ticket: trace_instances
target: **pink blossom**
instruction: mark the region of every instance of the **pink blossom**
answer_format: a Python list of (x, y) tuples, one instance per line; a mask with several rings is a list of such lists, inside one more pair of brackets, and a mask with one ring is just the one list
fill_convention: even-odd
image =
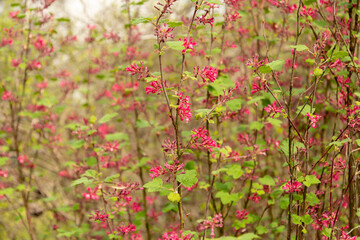
[(11, 63), (12, 67), (16, 68), (17, 67), (20, 65), (21, 61), (17, 59), (12, 59)]
[(206, 66), (200, 71), (200, 75), (204, 83), (205, 83), (207, 78), (210, 82), (214, 82), (216, 80), (218, 73), (218, 69), (215, 68), (210, 66)]
[(146, 66), (145, 68), (143, 65), (143, 62), (141, 62), (141, 66), (140, 67), (135, 63), (131, 64), (130, 67), (127, 67), (126, 70), (127, 71), (131, 73), (131, 75), (137, 75), (138, 79), (139, 80), (145, 78), (149, 76), (149, 71)]
[(255, 81), (254, 81), (252, 85), (251, 95), (252, 94), (253, 94), (262, 90)]
[(314, 18), (316, 13), (315, 10), (309, 7), (308, 9), (306, 6), (303, 6), (301, 12), (300, 10), (300, 15), (304, 17), (308, 17), (309, 16), (313, 18), (313, 16)]
[(342, 231), (341, 237), (340, 240), (355, 240), (358, 238), (356, 236), (352, 237), (347, 234), (346, 232)]
[(114, 33), (111, 31), (108, 33), (104, 33), (103, 35), (106, 39), (110, 39), (115, 43), (120, 41), (120, 37), (119, 34)]
[(321, 117), (320, 115), (315, 115), (308, 113), (305, 115), (308, 116), (311, 122), (310, 124), (312, 128), (316, 128), (316, 126), (317, 128), (316, 123)]
[(47, 88), (48, 84), (46, 81), (42, 81), (44, 82), (37, 83), (36, 86), (38, 89), (43, 89)]
[(236, 213), (236, 218), (240, 219), (238, 220), (248, 219), (247, 215), (249, 214), (245, 209), (241, 211), (237, 210)]
[(87, 192), (83, 192), (82, 195), (86, 200), (99, 200), (100, 198), (96, 193), (98, 189), (98, 187), (95, 187), (93, 191), (89, 186), (87, 189)]
[(121, 234), (125, 236), (129, 234), (131, 232), (135, 232), (136, 230), (136, 226), (130, 223), (131, 224), (126, 225), (124, 224), (120, 226), (116, 227), (116, 231), (120, 232)]
[(216, 142), (208, 135), (208, 131), (203, 127), (201, 127), (196, 130), (196, 129), (191, 130), (195, 133), (190, 136), (193, 138), (193, 142), (191, 145), (192, 148), (204, 148), (211, 152), (213, 151), (212, 148), (217, 146)]
[(0, 177), (2, 177), (7, 178), (8, 176), (8, 171), (3, 171), (1, 168), (0, 170)]
[(30, 70), (41, 69), (42, 67), (41, 63), (39, 61), (33, 60), (29, 62), (27, 66), (28, 69)]
[(199, 231), (204, 231), (202, 230), (209, 229), (209, 227), (211, 231), (210, 235), (211, 239), (215, 238), (215, 227), (222, 227), (223, 225), (223, 221), (222, 214), (220, 213), (211, 218), (210, 218), (207, 220), (202, 221), (199, 225), (198, 228)]
[(173, 36), (172, 32), (174, 29), (174, 27), (168, 27), (166, 23), (161, 27), (159, 26), (155, 28), (155, 36), (157, 36), (160, 43), (161, 42), (166, 42), (164, 41), (168, 38), (174, 38), (174, 34)]
[(261, 198), (260, 195), (259, 197), (257, 193), (256, 193), (252, 194), (252, 195), (248, 197), (248, 199), (254, 201), (255, 203), (259, 203), (259, 202)]
[(292, 185), (290, 181), (286, 181), (288, 182), (282, 187), (285, 191), (286, 193), (293, 192), (300, 192), (302, 189), (302, 184), (300, 182), (294, 181), (293, 181)]
[(213, 26), (214, 19), (213, 17), (207, 18), (206, 19), (207, 14), (208, 16), (209, 10), (206, 10), (205, 14), (204, 14), (200, 17), (196, 17), (198, 18), (194, 19), (200, 23), (204, 24), (204, 25), (208, 23), (209, 24), (212, 26)]
[(189, 240), (193, 239), (193, 235), (191, 234), (190, 233), (184, 236), (181, 230), (178, 232), (174, 230), (170, 232), (166, 232), (161, 236), (163, 237), (158, 239), (161, 240)]
[(183, 93), (182, 92), (178, 94), (179, 98), (179, 105), (177, 110), (181, 121), (185, 120), (187, 122), (191, 119), (192, 113), (190, 109), (190, 98), (189, 96), (183, 97)]
[[(193, 38), (191, 37), (190, 36), (189, 40), (186, 38), (183, 39), (184, 43), (184, 45), (183, 43), (184, 49), (182, 50), (182, 54), (185, 54), (188, 49), (191, 49), (189, 50), (194, 51), (194, 46), (198, 45), (195, 43), (197, 42), (193, 42)], [(182, 40), (180, 39), (179, 39), (180, 41)]]
[(136, 202), (133, 202), (132, 207), (131, 205), (132, 210), (136, 213), (142, 211), (141, 204)]
[(93, 219), (95, 221), (106, 222), (109, 216), (109, 214), (106, 214), (104, 210), (100, 211), (99, 210), (95, 210), (95, 213), (92, 213), (89, 218), (90, 220)]
[(111, 143), (109, 142), (108, 141), (104, 147), (105, 150), (109, 152), (115, 152), (119, 150), (119, 147), (120, 143), (116, 141), (115, 141)]
[(67, 80), (63, 80), (65, 81), (62, 81), (59, 83), (61, 88), (64, 89), (65, 92), (69, 92), (69, 91), (77, 89), (78, 87), (75, 83), (75, 82)]
[(17, 18), (17, 17), (19, 13), (19, 11), (15, 11), (13, 12), (9, 12), (10, 19), (11, 18)]
[(145, 89), (147, 96), (150, 93), (157, 94), (157, 95), (161, 93), (162, 92), (162, 88), (161, 84), (157, 81), (151, 81), (151, 83), (150, 81)]
[(40, 36), (37, 36), (37, 38), (34, 44), (35, 48), (39, 50), (40, 50), (45, 46), (46, 46), (45, 40)]
[(10, 38), (3, 38), (0, 45), (1, 47), (4, 46), (8, 45), (11, 46), (13, 42), (14, 41)]
[(160, 176), (161, 175), (162, 175), (167, 171), (160, 166), (157, 166), (155, 167), (150, 168), (150, 174), (149, 174), (152, 179)]
[(270, 113), (270, 116), (273, 117), (278, 113), (281, 113), (283, 109), (281, 107), (277, 107), (277, 103), (275, 100), (274, 102), (271, 106), (270, 104), (265, 107), (264, 106), (264, 110), (268, 113)]
[(7, 101), (12, 101), (16, 99), (16, 98), (13, 94), (13, 93), (8, 91), (4, 91), (1, 99)]

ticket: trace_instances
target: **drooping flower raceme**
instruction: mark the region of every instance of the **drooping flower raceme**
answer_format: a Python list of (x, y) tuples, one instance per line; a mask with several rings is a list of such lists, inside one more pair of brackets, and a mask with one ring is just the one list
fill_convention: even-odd
[(278, 113), (281, 113), (282, 109), (281, 107), (277, 107), (277, 103), (275, 100), (274, 102), (271, 106), (270, 103), (268, 106), (264, 107), (264, 110), (268, 113), (270, 113), (270, 116), (273, 117)]
[(195, 133), (190, 136), (192, 137), (194, 142), (191, 145), (192, 148), (204, 148), (211, 152), (213, 151), (212, 148), (217, 146), (216, 142), (208, 135), (208, 131), (205, 128), (201, 127), (196, 130), (196, 129), (191, 130)]
[(282, 188), (284, 189), (286, 193), (293, 192), (300, 192), (302, 189), (302, 184), (300, 182), (294, 181), (291, 183), (289, 180)]
[(210, 218), (207, 220), (202, 221), (199, 225), (198, 228), (199, 231), (202, 231), (206, 229), (210, 228), (211, 232), (210, 236), (212, 240), (214, 237), (215, 239), (215, 227), (222, 227), (223, 225), (223, 221), (222, 214), (220, 213), (211, 218)]
[[(197, 45), (196, 42), (193, 42), (193, 38), (191, 37), (190, 36), (189, 40), (186, 38), (183, 39), (184, 43), (184, 45), (183, 43), (184, 49), (182, 50), (182, 54), (185, 54), (188, 49), (192, 50), (193, 52), (194, 50), (194, 46)], [(179, 40), (181, 40), (180, 38)]]
[(312, 128), (316, 128), (316, 126), (317, 128), (316, 123), (321, 117), (320, 115), (315, 115), (308, 113), (305, 115), (308, 116), (311, 122), (310, 124)]
[(181, 121), (185, 120), (187, 122), (191, 119), (192, 113), (190, 109), (190, 98), (189, 96), (183, 97), (183, 93), (182, 92), (178, 94), (179, 100), (178, 113), (181, 120)]
[(218, 70), (215, 68), (210, 66), (206, 66), (201, 70), (200, 75), (204, 83), (205, 83), (207, 78), (210, 82), (214, 82), (216, 79), (218, 75)]
[(126, 70), (127, 71), (131, 73), (131, 75), (137, 75), (138, 80), (145, 78), (149, 76), (149, 71), (147, 67), (144, 67), (142, 61), (140, 67), (135, 63), (131, 64), (130, 67), (127, 67)]
[(145, 89), (147, 96), (150, 93), (157, 94), (157, 95), (161, 93), (162, 92), (162, 88), (161, 83), (160, 83), (157, 81), (151, 81), (151, 83), (150, 81)]

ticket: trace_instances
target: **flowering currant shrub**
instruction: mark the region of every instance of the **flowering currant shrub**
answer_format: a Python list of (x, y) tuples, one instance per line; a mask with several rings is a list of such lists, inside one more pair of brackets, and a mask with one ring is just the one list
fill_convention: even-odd
[[(67, 2), (59, 0), (6, 0), (1, 2), (0, 131), (0, 239), (127, 239), (131, 240), (254, 239), (323, 240), (328, 239), (355, 240), (360, 234), (360, 73), (359, 69), (360, 1), (310, 0), (128, 0), (117, 2), (98, 14), (81, 21), (62, 11)], [(73, 1), (83, 3), (85, 9), (91, 7), (90, 1)]]

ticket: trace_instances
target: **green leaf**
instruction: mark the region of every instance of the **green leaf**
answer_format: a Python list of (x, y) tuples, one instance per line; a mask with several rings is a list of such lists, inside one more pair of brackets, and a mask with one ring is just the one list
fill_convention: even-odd
[(226, 104), (228, 108), (232, 111), (237, 111), (241, 109), (241, 105), (242, 101), (241, 99), (234, 99), (227, 101)]
[(180, 174), (176, 176), (177, 181), (179, 181), (183, 186), (187, 187), (191, 187), (197, 183), (198, 181), (197, 177), (196, 176), (196, 170), (188, 170), (184, 173), (186, 174)]
[(256, 228), (257, 233), (261, 235), (264, 234), (268, 233), (269, 229), (261, 225), (258, 225)]
[(259, 131), (260, 130), (264, 127), (264, 124), (257, 121), (254, 121), (250, 123), (250, 130), (254, 130), (255, 129)]
[(308, 175), (305, 177), (305, 181), (303, 183), (305, 186), (310, 187), (312, 185), (321, 183), (319, 179), (314, 175)]
[(223, 5), (223, 3), (221, 1), (217, 0), (208, 0), (205, 2), (212, 4)]
[(279, 127), (281, 127), (282, 123), (282, 121), (278, 119), (268, 118), (267, 117), (267, 122), (268, 122), (274, 126)]
[(249, 240), (257, 239), (261, 238), (257, 235), (253, 233), (247, 233), (242, 235), (237, 239), (242, 240)]
[(158, 178), (156, 178), (151, 181), (143, 185), (143, 187), (148, 189), (148, 192), (153, 192), (162, 191), (163, 189), (163, 183), (162, 179)]
[(72, 140), (67, 143), (69, 145), (75, 149), (79, 149), (79, 148), (83, 147), (83, 146), (85, 143), (86, 142), (82, 139), (78, 139), (80, 140)]
[(118, 178), (120, 175), (121, 174), (116, 174), (105, 178), (104, 182), (108, 183), (112, 183), (114, 179)]
[(2, 166), (6, 164), (6, 162), (10, 159), (7, 157), (0, 157), (0, 166)]
[(162, 212), (165, 213), (170, 211), (177, 212), (178, 212), (178, 208), (177, 204), (175, 204), (171, 202), (167, 202), (163, 208), (162, 207)]
[(239, 194), (236, 193), (230, 194), (228, 192), (222, 191), (218, 191), (220, 192), (217, 192), (215, 196), (216, 198), (220, 198), (221, 202), (224, 204), (230, 204), (232, 202), (236, 203), (240, 198)]
[(215, 81), (207, 86), (207, 88), (212, 95), (217, 96), (222, 95), (224, 94), (224, 90), (226, 90), (230, 88), (234, 88), (235, 87), (235, 83), (226, 75), (220, 75)]
[(131, 25), (136, 25), (142, 23), (146, 23), (150, 22), (149, 18), (146, 18), (141, 17), (137, 18), (133, 18), (131, 21)]
[(302, 220), (301, 216), (299, 216), (295, 214), (291, 214), (292, 222), (295, 224), (301, 224), (301, 218)]
[(181, 198), (179, 194), (180, 193), (175, 192), (171, 192), (173, 193), (168, 194), (167, 198), (172, 202), (179, 202)]
[(287, 209), (288, 205), (289, 207), (289, 198), (288, 196), (284, 196), (280, 198), (280, 205), (279, 203), (280, 208), (284, 210)]
[(71, 185), (71, 186), (75, 186), (81, 184), (88, 185), (93, 182), (93, 180), (85, 177), (80, 177), (82, 178), (73, 181)]
[(167, 44), (166, 45), (170, 48), (177, 51), (181, 51), (185, 49), (186, 48), (182, 45), (185, 44), (181, 41), (169, 41), (165, 43)]
[(274, 61), (273, 61), (267, 64), (265, 64), (271, 68), (271, 70), (276, 71), (281, 71), (285, 62), (284, 60), (276, 60)]
[(59, 22), (70, 22), (70, 19), (66, 18), (62, 18), (64, 17), (60, 18), (55, 19)]
[(332, 60), (334, 60), (343, 58), (349, 55), (348, 54), (346, 51), (337, 51), (333, 53), (331, 61)]
[(293, 48), (297, 50), (295, 51), (300, 51), (309, 50), (307, 46), (305, 45), (291, 45), (290, 48)]
[(275, 186), (275, 182), (271, 176), (267, 175), (262, 178), (259, 178), (259, 182), (263, 185)]
[(80, 176), (85, 177), (95, 178), (98, 173), (97, 172), (97, 171), (90, 169), (88, 170)]
[(308, 201), (310, 206), (314, 206), (318, 204), (320, 204), (320, 200), (317, 197), (315, 193), (308, 193), (306, 196), (306, 201)]
[(15, 190), (13, 188), (9, 187), (10, 188), (4, 188), (0, 190), (0, 195), (5, 195), (9, 197), (13, 194)]
[(231, 165), (229, 169), (226, 171), (228, 175), (232, 176), (234, 179), (238, 179), (239, 178), (243, 175), (244, 171), (242, 170), (240, 165), (239, 165), (233, 164), (235, 165)]
[(302, 222), (307, 225), (307, 224), (311, 224), (313, 221), (313, 220), (309, 214), (305, 214), (307, 215), (302, 216)]
[(260, 73), (271, 73), (272, 70), (270, 66), (264, 65), (265, 66), (260, 66), (258, 70), (259, 70)]
[(109, 121), (115, 117), (118, 116), (118, 113), (110, 113), (112, 114), (107, 114), (100, 119), (99, 122), (100, 124), (105, 123)]
[(316, 68), (313, 72), (314, 76), (321, 76), (323, 72), (323, 70), (319, 68)]
[(95, 166), (97, 163), (97, 159), (94, 157), (90, 157), (86, 159), (86, 164), (91, 167), (91, 166)]
[(173, 22), (169, 22), (166, 24), (170, 27), (177, 27), (182, 25), (184, 23), (180, 21), (171, 21)]
[(219, 238), (215, 238), (214, 240), (238, 240), (238, 238), (230, 236), (223, 236)]
[(124, 133), (118, 132), (119, 133), (108, 134), (105, 136), (105, 140), (108, 141), (118, 141), (127, 140), (129, 139), (128, 135)]
[(145, 120), (138, 119), (136, 122), (136, 124), (137, 128), (141, 128), (148, 127), (150, 126), (149, 122)]
[(323, 229), (322, 233), (327, 237), (329, 238), (330, 237), (332, 232), (332, 228), (327, 228)]
[[(313, 114), (315, 112), (315, 108), (312, 109), (312, 112), (311, 110), (311, 106), (307, 104), (307, 106), (306, 104), (303, 110), (302, 109), (301, 115), (306, 116), (307, 113), (309, 113)], [(304, 105), (300, 106), (297, 108), (297, 112), (295, 113), (299, 114), (300, 110), (304, 107), (302, 106)]]
[(357, 211), (356, 215), (359, 217), (360, 217), (360, 208), (358, 208)]

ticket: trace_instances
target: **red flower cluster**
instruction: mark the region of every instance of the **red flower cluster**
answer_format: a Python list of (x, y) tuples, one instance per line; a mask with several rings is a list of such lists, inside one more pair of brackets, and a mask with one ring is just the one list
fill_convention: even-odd
[(104, 222), (108, 219), (109, 215), (107, 214), (105, 214), (104, 210), (100, 211), (99, 210), (95, 210), (95, 213), (91, 214), (92, 215), (88, 218), (91, 220), (92, 219), (95, 221), (99, 221)]
[(87, 192), (83, 192), (82, 196), (87, 200), (99, 200), (100, 198), (96, 193), (98, 189), (98, 187), (95, 187), (93, 191), (89, 186), (87, 189)]
[(215, 227), (222, 227), (223, 225), (223, 221), (222, 214), (220, 213), (214, 216), (214, 217), (207, 220), (202, 221), (199, 225), (198, 228), (199, 231), (202, 231), (206, 229), (210, 228), (211, 232), (210, 237), (211, 235), (211, 239), (215, 238)]
[(210, 82), (214, 82), (216, 79), (218, 75), (218, 69), (215, 68), (210, 66), (206, 66), (200, 71), (200, 75), (204, 83), (205, 83), (207, 78)]
[(130, 67), (127, 67), (126, 70), (127, 71), (131, 73), (131, 75), (137, 75), (138, 80), (145, 78), (149, 76), (149, 72), (148, 68), (143, 66), (143, 62), (141, 62), (141, 66), (140, 67), (135, 63), (131, 64)]
[[(196, 129), (191, 130), (195, 133), (190, 136), (193, 138), (193, 142), (191, 145), (192, 148), (204, 148), (211, 152), (213, 151), (212, 148), (217, 146), (216, 142), (208, 135), (208, 131), (203, 127), (201, 127), (196, 130)], [(200, 140), (200, 142), (197, 141)]]
[(162, 92), (162, 88), (161, 84), (157, 81), (151, 81), (151, 83), (150, 81), (145, 89), (147, 96), (150, 93), (157, 94), (157, 95), (161, 93)]
[(183, 97), (183, 93), (181, 91), (178, 95), (179, 99), (178, 113), (181, 120), (181, 121), (185, 120), (187, 122), (191, 119), (192, 113), (190, 109), (190, 98), (189, 96)]
[(288, 180), (287, 183), (282, 187), (285, 191), (286, 193), (293, 192), (300, 192), (302, 189), (302, 184), (299, 182), (295, 181), (291, 184), (290, 180), (289, 182)]
[[(191, 49), (189, 50), (194, 51), (194, 46), (197, 45), (196, 42), (193, 42), (193, 38), (191, 37), (190, 36), (189, 40), (186, 38), (183, 39), (184, 43), (184, 45), (183, 43), (184, 49), (182, 50), (182, 54), (185, 54), (188, 49)], [(182, 40), (180, 39), (179, 39), (180, 41)]]
[(312, 128), (316, 128), (316, 126), (317, 128), (316, 123), (321, 117), (320, 115), (315, 115), (308, 113), (305, 115), (308, 116), (311, 122), (311, 124), (310, 122)]
[(282, 113), (281, 112), (283, 109), (281, 107), (277, 107), (277, 103), (275, 100), (274, 102), (271, 106), (270, 103), (268, 106), (264, 107), (264, 110), (268, 113), (270, 113), (270, 116), (273, 117), (278, 113)]

